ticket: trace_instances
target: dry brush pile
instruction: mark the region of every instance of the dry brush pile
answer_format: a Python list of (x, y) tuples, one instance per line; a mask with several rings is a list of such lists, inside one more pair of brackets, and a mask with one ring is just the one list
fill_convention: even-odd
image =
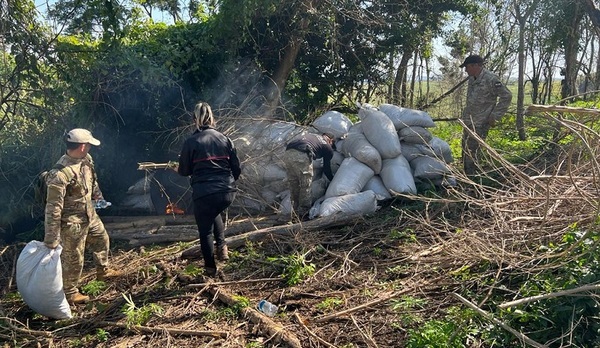
[[(197, 274), (201, 262), (181, 258), (181, 252), (191, 245), (179, 243), (157, 248), (115, 248), (112, 259), (113, 265), (126, 271), (126, 275), (109, 283), (95, 295), (92, 304), (76, 308), (73, 320), (54, 321), (37, 316), (15, 295), (14, 268), (22, 244), (1, 247), (2, 273), (0, 277), (3, 294), (0, 317), (0, 337), (7, 345), (67, 347), (79, 346), (116, 347), (189, 347), (210, 346), (233, 347), (400, 347), (409, 345), (411, 337), (427, 321), (446, 318), (450, 308), (473, 308), (481, 324), (500, 327), (514, 337), (516, 344), (536, 346), (558, 346), (556, 342), (537, 342), (490, 316), (500, 307), (499, 298), (506, 302), (524, 297), (507, 279), (527, 278), (549, 269), (559, 268), (577, 256), (573, 248), (558, 252), (545, 246), (557, 242), (576, 224), (581, 231), (593, 231), (598, 221), (599, 183), (599, 135), (581, 123), (556, 118), (546, 113), (547, 121), (558, 124), (574, 138), (567, 146), (555, 144), (539, 157), (517, 166), (505, 161), (501, 154), (483, 144), (489, 157), (489, 171), (475, 182), (454, 170), (458, 185), (433, 194), (396, 197), (370, 217), (352, 219), (346, 226), (268, 234), (260, 241), (249, 242), (234, 251), (221, 279), (209, 279)], [(279, 305), (279, 313), (270, 319), (254, 309), (262, 298)], [(473, 334), (464, 346), (487, 346)], [(94, 281), (88, 266), (84, 283)], [(134, 322), (131, 312), (144, 317)], [(456, 322), (459, 327), (473, 324)]]

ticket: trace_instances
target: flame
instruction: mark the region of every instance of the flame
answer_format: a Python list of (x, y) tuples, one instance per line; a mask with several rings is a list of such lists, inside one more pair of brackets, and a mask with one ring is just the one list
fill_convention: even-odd
[(170, 214), (174, 214), (181, 215), (185, 214), (185, 211), (177, 206), (175, 203), (171, 203), (167, 204), (165, 209), (165, 213), (169, 215)]

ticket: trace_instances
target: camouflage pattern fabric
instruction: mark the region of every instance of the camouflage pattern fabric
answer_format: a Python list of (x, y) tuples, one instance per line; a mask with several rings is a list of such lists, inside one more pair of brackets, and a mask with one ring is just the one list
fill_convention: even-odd
[(288, 184), (290, 189), (290, 197), (293, 211), (299, 216), (301, 216), (309, 211), (312, 205), (311, 188), (313, 173), (313, 169), (312, 160), (307, 153), (299, 151), (294, 149), (286, 150), (283, 160), (286, 168)]
[[(63, 273), (63, 287), (67, 296), (76, 292), (83, 267), (85, 246), (87, 246), (92, 253), (97, 266), (107, 267), (108, 262), (109, 238), (102, 222), (96, 213), (92, 200), (102, 198), (102, 193), (97, 183), (92, 159), (89, 153), (84, 159), (76, 159), (64, 154), (57, 163), (61, 164), (65, 167), (60, 170), (53, 170), (48, 174), (47, 181), (48, 190), (45, 211), (45, 230), (44, 243), (52, 245), (56, 245), (62, 241), (63, 251), (61, 258)], [(64, 172), (68, 170), (75, 175), (75, 179), (72, 183)]]
[[(507, 111), (512, 99), (512, 94), (496, 75), (484, 68), (476, 79), (472, 76), (468, 79), (467, 102), (462, 117), (463, 122), (480, 137), (485, 140), (491, 126), (502, 118)], [(462, 141), (463, 163), (466, 174), (474, 174), (477, 170), (477, 164), (479, 159), (480, 145), (476, 140), (470, 137), (465, 130)]]

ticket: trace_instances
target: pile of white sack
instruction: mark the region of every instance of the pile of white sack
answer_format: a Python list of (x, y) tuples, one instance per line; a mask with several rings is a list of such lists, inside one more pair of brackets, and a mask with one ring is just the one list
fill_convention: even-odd
[(291, 210), (286, 171), (282, 160), (286, 144), (295, 136), (304, 132), (319, 134), (326, 133), (333, 134), (336, 140), (336, 148), (332, 162), (333, 179), (330, 183), (322, 173), (322, 160), (314, 161), (314, 180), (312, 186), (313, 207), (310, 214), (311, 218), (330, 215), (339, 212), (350, 214), (364, 214), (376, 211), (378, 200), (388, 199), (397, 194), (416, 194), (419, 181), (439, 185), (451, 174), (447, 165), (454, 160), (448, 143), (432, 135), (428, 129), (436, 125), (428, 113), (384, 103), (377, 108), (364, 104), (358, 114), (360, 121), (354, 124), (348, 117), (338, 111), (328, 111), (314, 121), (311, 127), (299, 126), (293, 123), (271, 120), (236, 120), (225, 133), (233, 140), (242, 164), (242, 174), (237, 183), (239, 190), (231, 208), (251, 214), (272, 210), (287, 213)]

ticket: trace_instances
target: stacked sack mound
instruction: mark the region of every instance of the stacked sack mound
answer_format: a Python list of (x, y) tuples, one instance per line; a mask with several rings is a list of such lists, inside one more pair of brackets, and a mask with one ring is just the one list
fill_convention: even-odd
[(377, 209), (377, 200), (384, 200), (398, 194), (417, 194), (417, 183), (423, 182), (439, 185), (451, 174), (446, 164), (453, 162), (451, 150), (446, 142), (432, 135), (427, 128), (436, 126), (434, 122), (426, 112), (403, 108), (389, 104), (382, 104), (378, 109), (366, 104), (359, 108), (358, 114), (360, 121), (350, 127), (345, 135), (340, 135), (343, 126), (350, 122), (348, 118), (339, 112), (329, 111), (315, 121), (312, 125), (321, 133), (333, 133), (336, 137), (336, 151), (343, 155), (343, 159), (323, 197), (317, 200), (311, 211), (311, 217), (330, 215), (337, 212), (353, 213), (371, 213)]
[[(341, 112), (328, 111), (315, 120), (310, 127), (275, 120), (237, 119), (233, 125), (224, 121), (221, 125), (236, 146), (242, 166), (242, 174), (237, 184), (239, 190), (231, 208), (244, 213), (261, 213), (273, 209), (287, 214), (291, 209), (286, 171), (282, 160), (286, 145), (292, 138), (301, 133), (331, 133), (336, 139), (336, 149), (331, 163), (334, 176), (331, 182), (322, 174), (323, 168), (322, 160), (313, 161), (314, 179), (312, 185), (313, 208), (310, 217), (327, 216), (338, 212), (351, 213), (370, 213), (376, 210), (378, 200), (388, 199), (397, 194), (417, 194), (416, 185), (421, 182), (440, 184), (449, 174), (447, 163), (453, 162), (449, 145), (444, 141), (431, 135), (427, 128), (434, 127), (434, 122), (426, 112), (403, 108), (389, 104), (383, 104), (377, 109), (366, 104), (359, 108), (359, 121), (355, 124)], [(148, 194), (146, 182), (152, 178), (152, 173), (132, 187), (143, 187), (143, 193)]]

